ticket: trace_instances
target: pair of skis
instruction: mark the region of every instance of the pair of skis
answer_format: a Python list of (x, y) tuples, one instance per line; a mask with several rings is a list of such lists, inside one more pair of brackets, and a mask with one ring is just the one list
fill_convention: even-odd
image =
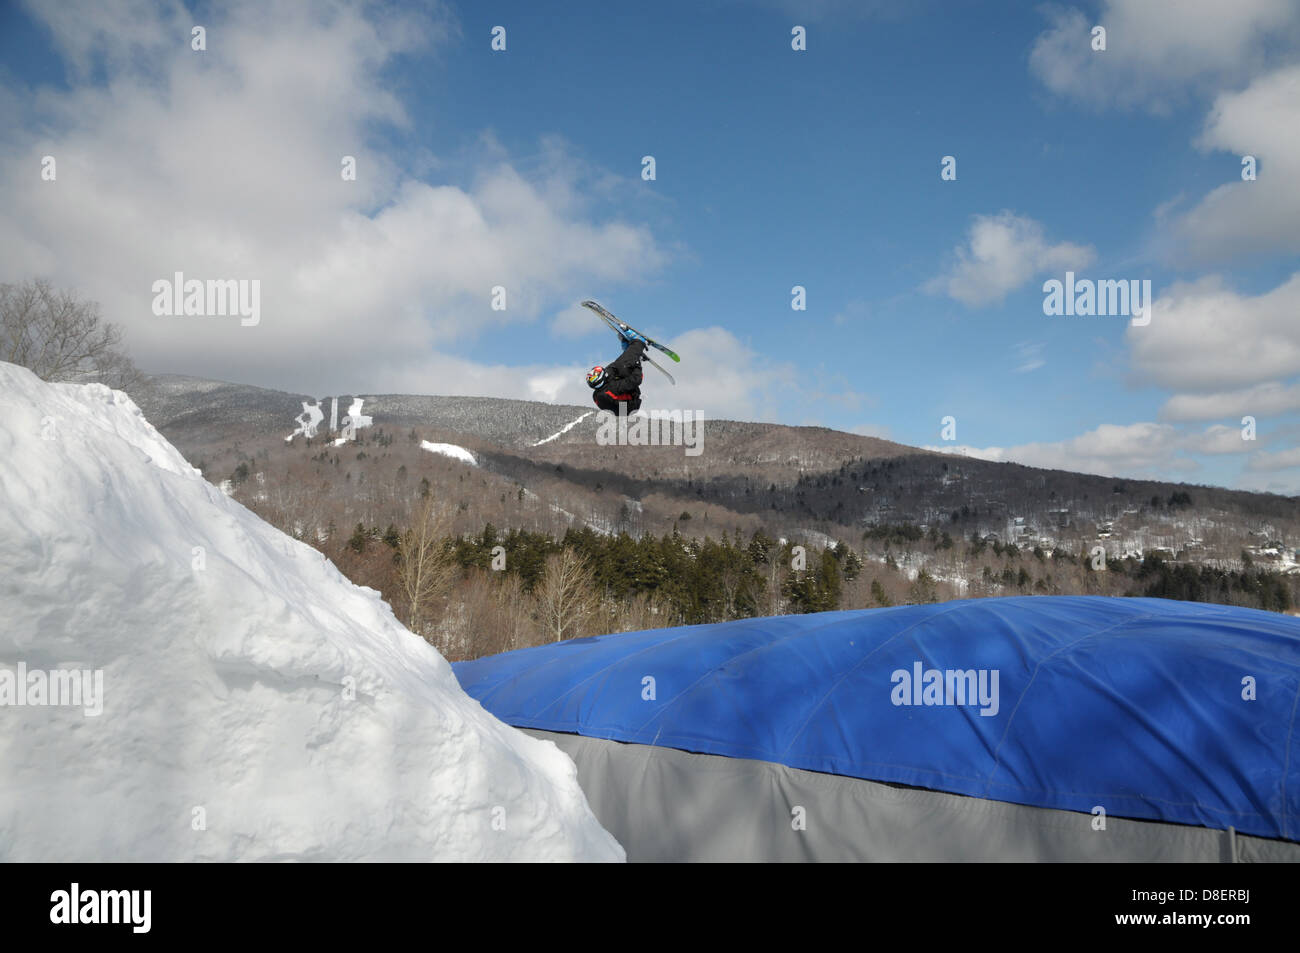
[[(656, 341), (647, 337), (620, 320), (598, 303), (592, 300), (585, 300), (580, 303), (594, 312), (614, 330), (625, 338), (635, 338), (643, 341), (649, 346), (657, 349), (666, 354), (675, 362), (680, 362), (680, 358), (675, 352)], [(671, 384), (675, 385), (675, 380), (669, 372), (646, 354), (644, 359), (668, 378)]]

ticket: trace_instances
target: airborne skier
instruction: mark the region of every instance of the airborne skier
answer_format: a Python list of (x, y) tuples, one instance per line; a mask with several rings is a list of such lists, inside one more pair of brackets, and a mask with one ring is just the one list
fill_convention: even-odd
[(681, 360), (675, 352), (656, 341), (645, 336), (617, 318), (596, 302), (587, 299), (581, 304), (597, 314), (617, 334), (622, 352), (615, 361), (607, 365), (596, 365), (588, 372), (587, 381), (593, 392), (593, 399), (598, 408), (617, 414), (632, 414), (641, 407), (640, 385), (643, 379), (642, 362), (647, 361), (675, 384), (673, 377), (645, 353), (647, 346), (655, 347), (676, 362)]
[(624, 348), (618, 359), (607, 365), (596, 365), (588, 372), (587, 383), (593, 390), (593, 400), (599, 408), (616, 414), (629, 415), (640, 409), (641, 403), (640, 386), (643, 379), (642, 363), (646, 345), (644, 341), (637, 339), (629, 339), (620, 334), (618, 339)]

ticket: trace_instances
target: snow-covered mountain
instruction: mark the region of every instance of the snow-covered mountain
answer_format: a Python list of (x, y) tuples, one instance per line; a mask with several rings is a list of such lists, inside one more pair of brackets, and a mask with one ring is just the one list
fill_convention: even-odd
[(462, 692), (443, 657), (400, 625), (375, 591), (354, 586), (315, 550), (277, 531), (201, 477), (123, 394), (99, 385), (45, 384), (25, 369), (0, 362), (0, 717), (0, 860), (622, 860), (624, 851), (591, 815), (568, 756), (497, 721)]
[[(236, 384), (162, 375), (132, 391), (152, 423), (214, 482), (249, 480), (236, 495), (282, 526), (384, 527), (409, 523), (409, 501), (423, 478), (458, 505), (458, 532), (480, 532), (485, 523), (562, 535), (571, 527), (663, 535), (678, 525), (687, 533), (749, 535), (760, 526), (771, 536), (859, 541), (867, 527), (909, 524), (946, 531), (956, 538), (985, 537), (1080, 552), (1113, 538), (1108, 550), (1121, 555), (1156, 547), (1225, 566), (1255, 547), (1280, 551), (1300, 533), (1296, 498), (1201, 486), (1050, 470), (947, 454), (819, 427), (718, 420), (703, 423), (697, 456), (678, 446), (608, 446), (598, 438), (599, 418), (590, 408), (477, 397), (362, 395), (369, 425), (356, 431), (356, 448), (332, 439), (328, 455), (320, 445), (337, 434), (322, 427), (319, 441), (284, 441), (307, 402), (319, 403), (326, 421), (338, 413), (340, 425), (357, 394), (318, 399)], [(441, 464), (453, 458), (423, 450), (420, 441), (461, 448), (475, 460), (474, 480)]]
[(287, 434), (295, 429), (295, 418), (303, 412), (303, 401), (319, 403), (327, 419), (336, 400), (340, 416), (346, 413), (352, 398), (364, 397), (364, 412), (394, 434), (410, 427), (435, 427), (449, 433), (473, 436), (505, 448), (524, 448), (553, 433), (590, 408), (488, 397), (364, 394), (354, 395), (301, 395), (251, 386), (175, 375), (154, 376), (132, 394), (150, 422), (182, 449), (232, 439), (246, 441), (252, 436), (265, 433)]

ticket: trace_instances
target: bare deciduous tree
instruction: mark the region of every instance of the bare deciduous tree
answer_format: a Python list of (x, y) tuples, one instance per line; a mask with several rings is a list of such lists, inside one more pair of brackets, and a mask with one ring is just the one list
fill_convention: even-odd
[[(463, 607), (463, 621), (465, 636), (464, 658), (475, 658), (508, 651), (539, 643), (535, 624), (531, 616), (531, 601), (523, 591), (519, 577), (509, 573), (472, 568), (463, 584), (457, 586), (454, 599)], [(454, 659), (444, 651), (449, 660)]]
[(767, 609), (768, 615), (775, 615), (782, 614), (782, 601), (781, 594), (785, 580), (790, 573), (784, 569), (782, 562), (782, 553), (780, 548), (774, 547), (768, 557), (767, 566), (767, 593), (769, 603)]
[(543, 628), (548, 638), (557, 641), (574, 636), (595, 612), (598, 604), (592, 571), (580, 555), (572, 549), (566, 548), (548, 558), (544, 574), (537, 587), (536, 592)]
[(97, 302), (83, 300), (70, 290), (56, 291), (47, 280), (39, 279), (18, 284), (0, 284), (0, 359), (26, 367), (46, 381), (97, 381), (119, 389), (135, 385), (140, 379), (140, 373), (121, 349), (121, 330), (115, 325), (102, 321)]
[(416, 511), (412, 525), (402, 537), (398, 550), (399, 558), (399, 580), (408, 605), (408, 627), (420, 635), (434, 602), (448, 591), (454, 581), (457, 570), (453, 555), (444, 544), (452, 522), (452, 510), (430, 496), (424, 500)]
[(625, 600), (617, 604), (608, 628), (610, 632), (639, 631), (663, 627), (676, 621), (666, 608), (659, 606), (649, 594), (644, 593)]

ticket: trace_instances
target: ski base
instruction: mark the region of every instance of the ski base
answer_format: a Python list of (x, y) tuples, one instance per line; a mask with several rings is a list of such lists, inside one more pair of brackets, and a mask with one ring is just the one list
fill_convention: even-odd
[(645, 335), (623, 322), (594, 300), (583, 300), (581, 304), (599, 315), (612, 329), (621, 334), (630, 332), (646, 342), (648, 346), (653, 347), (668, 355), (672, 361), (680, 363), (680, 357), (672, 350)]

